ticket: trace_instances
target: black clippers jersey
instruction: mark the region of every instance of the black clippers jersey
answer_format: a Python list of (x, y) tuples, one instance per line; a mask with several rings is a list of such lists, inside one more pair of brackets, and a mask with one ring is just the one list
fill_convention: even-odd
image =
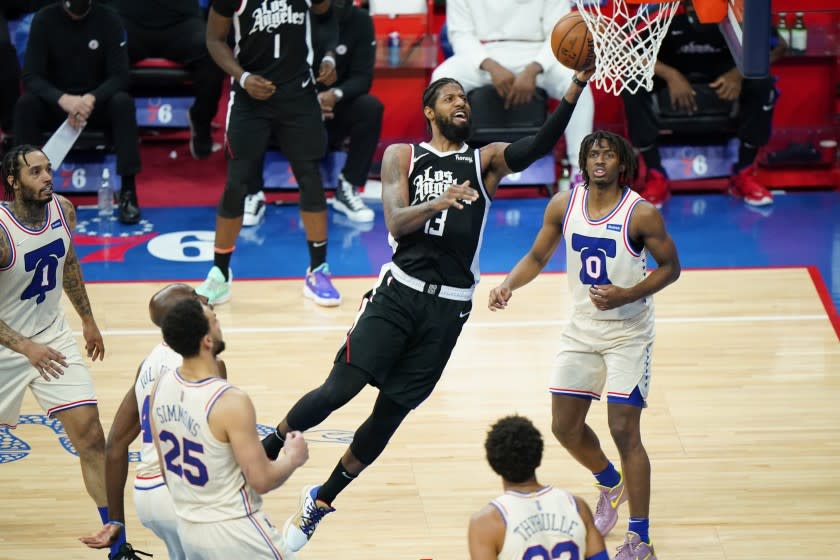
[(313, 58), (310, 29), (310, 0), (213, 0), (213, 7), (220, 15), (233, 18), (236, 44), (234, 52), (239, 63), (246, 71), (260, 75), (276, 84), (280, 84), (309, 73)]
[(422, 228), (392, 242), (395, 252), (392, 260), (403, 272), (426, 282), (461, 288), (470, 288), (479, 282), (479, 259), (480, 247), (491, 201), (482, 181), (478, 149), (472, 150), (465, 144), (458, 152), (438, 153), (426, 143), (412, 146), (411, 161), (408, 180), (410, 205), (417, 205), (440, 196), (449, 185), (469, 180), (471, 187), (479, 192), (479, 197), (476, 201), (464, 204), (463, 210), (452, 208), (445, 210), (429, 219)]

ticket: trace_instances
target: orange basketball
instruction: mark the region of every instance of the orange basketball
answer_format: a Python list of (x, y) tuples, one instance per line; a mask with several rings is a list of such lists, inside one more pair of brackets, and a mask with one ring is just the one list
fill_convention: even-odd
[(552, 51), (559, 62), (568, 68), (579, 71), (589, 68), (595, 63), (595, 55), (593, 38), (582, 17), (578, 12), (571, 12), (558, 20), (552, 31), (551, 38)]

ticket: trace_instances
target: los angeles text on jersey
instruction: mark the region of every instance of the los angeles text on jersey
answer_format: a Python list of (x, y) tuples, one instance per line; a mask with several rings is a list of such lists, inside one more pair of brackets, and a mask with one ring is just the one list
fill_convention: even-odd
[(575, 528), (580, 524), (577, 520), (567, 518), (565, 515), (559, 516), (553, 513), (538, 513), (530, 516), (516, 527), (512, 532), (526, 541), (533, 535), (539, 532), (547, 531), (563, 533), (572, 536)]
[(413, 181), (415, 189), (414, 198), (411, 204), (414, 205), (437, 198), (451, 185), (458, 182), (454, 177), (452, 171), (442, 170), (434, 170), (430, 167), (427, 167), (422, 175), (417, 175)]
[(264, 0), (261, 5), (252, 12), (253, 24), (249, 34), (252, 34), (259, 31), (272, 32), (282, 25), (288, 24), (297, 25), (304, 25), (306, 14), (305, 12), (295, 12), (292, 6), (288, 5), (287, 0)]
[(155, 414), (158, 421), (158, 427), (162, 427), (165, 423), (181, 423), (189, 432), (193, 437), (197, 436), (201, 426), (192, 418), (188, 410), (179, 405), (166, 405), (155, 406)]

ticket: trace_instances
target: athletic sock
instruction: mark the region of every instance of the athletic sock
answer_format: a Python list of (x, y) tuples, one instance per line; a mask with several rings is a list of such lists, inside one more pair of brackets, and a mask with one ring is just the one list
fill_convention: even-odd
[[(123, 525), (122, 530), (114, 543), (110, 547), (110, 553), (109, 557), (115, 557), (120, 548), (126, 541), (126, 529)], [(107, 506), (103, 506), (101, 507), (97, 507), (98, 512), (103, 525), (109, 523), (109, 515)]]
[(650, 544), (649, 531), (649, 518), (638, 518), (630, 517), (629, 520), (628, 530), (637, 533), (643, 542)]
[(607, 467), (601, 471), (593, 474), (597, 480), (599, 484), (608, 488), (611, 488), (615, 486), (620, 482), (621, 478), (619, 473), (611, 462), (609, 462)]
[(340, 460), (334, 470), (326, 482), (319, 488), (316, 499), (331, 505), (337, 495), (353, 481), (358, 475), (347, 472)]
[(214, 252), (214, 265), (220, 269), (226, 281), (229, 280), (229, 267), (233, 252), (233, 247), (229, 250), (224, 250), (220, 252), (218, 249)]
[(312, 241), (308, 240), (307, 242), (310, 258), (310, 271), (315, 270), (317, 267), (326, 262), (327, 244), (327, 240), (317, 241)]

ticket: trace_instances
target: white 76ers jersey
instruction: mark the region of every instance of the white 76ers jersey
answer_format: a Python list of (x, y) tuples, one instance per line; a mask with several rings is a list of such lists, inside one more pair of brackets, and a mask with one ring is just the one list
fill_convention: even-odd
[(136, 470), (137, 478), (141, 480), (155, 479), (160, 483), (160, 465), (154, 443), (149, 414), (149, 405), (152, 391), (156, 380), (166, 371), (175, 371), (182, 363), (182, 357), (164, 343), (160, 343), (151, 351), (142, 364), (134, 388), (135, 396), (140, 414), (141, 434), (141, 441), (140, 460)]
[(61, 313), (60, 300), (62, 292), (64, 263), (71, 244), (71, 234), (57, 198), (53, 198), (45, 207), (46, 219), (44, 226), (38, 230), (32, 230), (22, 225), (12, 214), (7, 203), (0, 203), (0, 235), (8, 236), (12, 256), (10, 264), (0, 269), (0, 318), (11, 328), (26, 337), (31, 337), (43, 331), (53, 323)]
[(177, 515), (185, 520), (198, 523), (214, 522), (241, 518), (258, 511), (262, 503), (261, 497), (247, 484), (244, 474), (235, 459), (230, 445), (217, 440), (210, 430), (207, 419), (216, 401), (232, 386), (225, 380), (215, 377), (196, 382), (184, 380), (176, 370), (162, 373), (157, 383), (152, 400), (151, 423), (155, 437), (159, 442), (163, 470)]
[(532, 560), (543, 559), (582, 560), (586, 552), (586, 528), (578, 512), (574, 497), (570, 492), (547, 486), (537, 492), (526, 494), (509, 491), (490, 502), (503, 517), (506, 527), (504, 542), (497, 560)]
[(600, 320), (620, 320), (632, 318), (653, 305), (652, 298), (644, 298), (614, 309), (604, 311), (598, 310), (590, 300), (589, 293), (590, 286), (611, 284), (623, 288), (633, 287), (646, 277), (646, 252), (643, 247), (635, 248), (629, 238), (630, 221), (634, 208), (644, 200), (633, 189), (625, 188), (623, 196), (613, 210), (606, 216), (597, 220), (590, 219), (587, 212), (588, 189), (581, 186), (573, 190), (564, 220), (563, 231), (566, 244), (567, 274), (574, 313)]

